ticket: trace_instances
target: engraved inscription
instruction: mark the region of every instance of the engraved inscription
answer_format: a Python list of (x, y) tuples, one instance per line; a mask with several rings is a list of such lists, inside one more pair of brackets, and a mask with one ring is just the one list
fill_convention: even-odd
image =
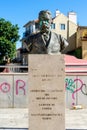
[(64, 130), (65, 128), (65, 106), (64, 83), (65, 76), (64, 71), (63, 56), (61, 55), (30, 55), (29, 63), (30, 67), (29, 74), (29, 130)]

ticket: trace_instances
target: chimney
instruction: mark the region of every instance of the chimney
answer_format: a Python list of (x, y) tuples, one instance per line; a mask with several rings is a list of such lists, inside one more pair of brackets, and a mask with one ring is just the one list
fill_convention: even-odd
[(68, 16), (69, 20), (76, 24), (77, 24), (77, 14), (74, 12), (72, 11), (68, 13)]
[(56, 10), (56, 18), (60, 13), (60, 11), (58, 10)]

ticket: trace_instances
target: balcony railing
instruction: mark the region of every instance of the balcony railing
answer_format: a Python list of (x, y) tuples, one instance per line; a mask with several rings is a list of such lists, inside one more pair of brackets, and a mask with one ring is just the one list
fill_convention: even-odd
[(0, 73), (28, 73), (28, 66), (21, 65), (15, 64), (8, 64), (10, 65), (1, 66), (0, 64)]

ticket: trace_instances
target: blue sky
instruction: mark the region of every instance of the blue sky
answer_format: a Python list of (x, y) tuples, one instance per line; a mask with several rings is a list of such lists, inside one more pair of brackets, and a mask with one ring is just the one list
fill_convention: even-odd
[[(87, 0), (82, 0), (84, 1), (80, 0), (47, 0), (49, 1), (45, 0), (0, 0), (0, 18), (4, 18), (5, 20), (9, 20), (13, 25), (18, 24), (19, 28), (20, 28), (19, 33), (21, 39), (22, 37), (22, 35), (25, 30), (24, 31), (23, 25), (27, 23), (28, 21), (32, 20), (37, 19), (39, 11), (46, 9), (50, 10), (52, 13), (53, 18), (55, 15), (56, 8), (57, 9), (62, 13), (65, 15), (67, 15), (68, 12), (73, 11), (77, 13), (77, 20), (80, 26), (87, 26)], [(17, 44), (17, 48), (21, 46), (20, 41), (18, 41)]]

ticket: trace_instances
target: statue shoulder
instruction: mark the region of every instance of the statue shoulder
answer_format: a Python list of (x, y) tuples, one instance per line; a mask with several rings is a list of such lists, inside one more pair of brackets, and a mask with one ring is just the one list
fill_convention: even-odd
[(39, 33), (35, 33), (37, 34), (33, 34), (28, 37), (31, 39), (38, 39), (36, 38), (40, 37), (41, 34)]
[(59, 37), (61, 35), (55, 32), (51, 32), (51, 34), (56, 36)]
[(61, 38), (61, 35), (55, 32), (51, 32), (51, 36), (58, 40), (59, 42)]

